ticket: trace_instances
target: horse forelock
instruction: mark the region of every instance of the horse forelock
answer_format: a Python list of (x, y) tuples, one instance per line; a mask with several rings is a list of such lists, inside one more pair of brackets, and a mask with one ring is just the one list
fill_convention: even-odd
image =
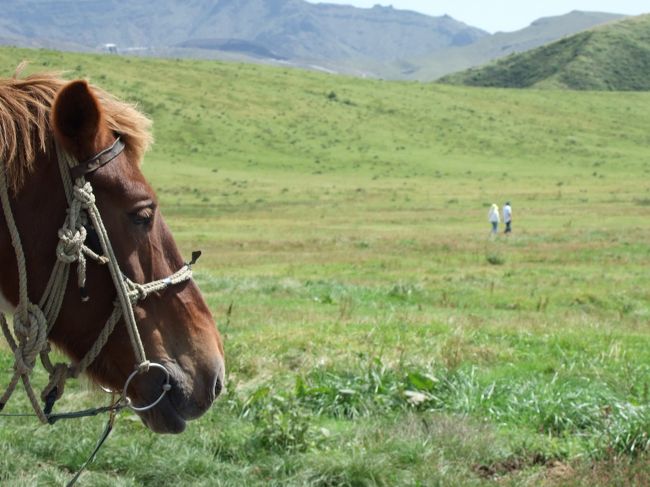
[[(57, 93), (67, 83), (56, 71), (31, 75), (20, 79), (18, 74), (12, 78), (0, 79), (0, 161), (5, 167), (8, 184), (14, 194), (20, 191), (30, 173), (34, 168), (39, 154), (44, 154), (53, 149), (50, 113)], [(92, 91), (100, 102), (104, 119), (109, 129), (120, 134), (126, 146), (126, 150), (129, 160), (139, 163), (152, 142), (151, 121), (133, 105), (117, 99), (100, 88), (91, 85)]]

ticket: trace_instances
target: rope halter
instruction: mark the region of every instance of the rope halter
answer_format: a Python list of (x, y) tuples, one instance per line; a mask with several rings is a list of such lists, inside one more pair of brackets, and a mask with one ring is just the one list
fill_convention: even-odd
[[(0, 199), (16, 256), (19, 278), (19, 300), (13, 319), (13, 335), (4, 315), (0, 313), (0, 327), (14, 355), (14, 373), (0, 400), (0, 412), (14, 391), (19, 381), (22, 381), (35, 413), (43, 423), (52, 423), (63, 417), (78, 417), (75, 412), (68, 415), (52, 415), (51, 411), (55, 401), (61, 397), (67, 378), (77, 377), (91, 365), (100, 353), (120, 319), (124, 320), (137, 363), (136, 370), (127, 378), (115, 407), (128, 407), (139, 412), (150, 409), (159, 403), (171, 388), (169, 371), (161, 364), (148, 361), (137, 327), (133, 306), (150, 295), (192, 278), (192, 266), (201, 255), (200, 251), (193, 252), (191, 261), (166, 278), (144, 284), (137, 284), (126, 277), (120, 269), (107, 232), (96, 204), (92, 185), (85, 179), (85, 175), (91, 173), (115, 159), (124, 149), (124, 144), (118, 136), (113, 144), (85, 162), (80, 163), (57, 144), (57, 158), (68, 206), (65, 220), (58, 232), (59, 241), (56, 248), (56, 260), (42, 297), (37, 305), (30, 300), (27, 289), (27, 267), (18, 229), (11, 208), (5, 166), (0, 167)], [(82, 359), (73, 364), (52, 364), (49, 357), (50, 348), (48, 337), (60, 311), (68, 281), (70, 265), (77, 263), (77, 282), (83, 303), (89, 299), (85, 289), (88, 258), (108, 267), (117, 295), (114, 308), (95, 342)], [(127, 397), (128, 386), (138, 374), (146, 373), (152, 368), (163, 370), (166, 378), (159, 397), (147, 406), (135, 407)], [(46, 406), (41, 407), (29, 379), (39, 354), (42, 364), (49, 374), (49, 382), (40, 395)], [(94, 248), (87, 242), (90, 230), (96, 235), (100, 248)]]

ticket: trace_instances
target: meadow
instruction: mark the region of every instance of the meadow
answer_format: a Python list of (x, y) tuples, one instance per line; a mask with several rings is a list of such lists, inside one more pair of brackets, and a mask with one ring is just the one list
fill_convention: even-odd
[[(163, 212), (184, 254), (198, 248), (204, 253), (195, 274), (225, 338), (228, 390), (209, 412), (179, 436), (155, 436), (133, 415), (123, 412), (110, 439), (81, 481), (83, 485), (351, 485), (650, 485), (650, 276), (648, 272), (650, 229), (650, 94), (489, 89), (366, 80), (252, 65), (101, 56), (1, 48), (2, 76), (9, 76), (22, 58), (32, 61), (27, 71), (66, 70), (66, 78), (83, 77), (136, 104), (154, 120), (155, 147), (146, 157), (144, 171), (158, 192)], [(90, 418), (45, 428), (32, 419), (0, 419), (0, 485), (61, 485), (90, 453), (106, 418)], [(508, 200), (514, 208), (514, 234), (489, 238), (488, 206)], [(60, 401), (62, 411), (107, 400), (82, 381)], [(8, 378), (11, 362), (6, 348), (0, 348), (0, 368)], [(16, 396), (7, 410), (26, 410), (26, 401)]]

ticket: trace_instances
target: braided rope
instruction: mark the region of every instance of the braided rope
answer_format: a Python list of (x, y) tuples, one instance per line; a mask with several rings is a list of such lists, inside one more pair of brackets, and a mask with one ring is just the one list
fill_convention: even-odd
[[(2, 409), (17, 386), (18, 380), (22, 379), (27, 394), (36, 414), (42, 422), (46, 422), (45, 416), (36, 399), (34, 391), (29, 380), (29, 375), (35, 364), (36, 357), (47, 345), (46, 321), (42, 311), (29, 301), (26, 268), (26, 261), (19, 233), (10, 205), (6, 175), (6, 168), (4, 164), (0, 169), (0, 200), (16, 257), (19, 281), (19, 301), (13, 321), (15, 339), (10, 345), (14, 353), (14, 374), (0, 401)], [(3, 315), (2, 322), (3, 333), (6, 335), (10, 334)]]
[(129, 298), (133, 304), (140, 300), (144, 300), (150, 295), (164, 290), (174, 285), (191, 279), (192, 275), (191, 266), (187, 264), (178, 271), (167, 278), (145, 284), (138, 284), (125, 277), (125, 282), (128, 289), (128, 294)]
[(10, 204), (8, 190), (8, 186), (6, 178), (6, 167), (3, 165), (0, 169), (0, 198), (5, 219), (10, 234), (12, 245), (16, 255), (17, 264), (19, 275), (19, 305), (17, 309), (17, 314), (25, 314), (27, 302), (29, 301), (28, 295), (26, 271), (26, 262), (18, 229), (14, 219)]
[[(108, 266), (114, 285), (116, 289), (119, 302), (137, 363), (142, 364), (146, 363), (146, 356), (142, 342), (138, 332), (132, 304), (128, 296), (128, 292), (123, 275), (119, 267), (113, 250), (110, 244), (109, 237), (94, 202), (87, 208), (91, 221), (98, 235), (104, 254), (108, 259)], [(88, 187), (92, 192), (92, 189), (88, 183)], [(145, 370), (149, 367), (145, 366)]]
[(71, 377), (78, 377), (82, 372), (86, 370), (91, 363), (95, 360), (107, 342), (115, 327), (122, 315), (122, 310), (116, 305), (113, 311), (93, 345), (82, 359), (75, 366), (71, 367), (69, 373)]

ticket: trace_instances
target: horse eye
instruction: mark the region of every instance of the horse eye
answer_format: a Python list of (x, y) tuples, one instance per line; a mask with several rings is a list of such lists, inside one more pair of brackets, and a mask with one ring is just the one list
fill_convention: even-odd
[(130, 219), (135, 225), (144, 226), (149, 226), (153, 220), (154, 212), (154, 207), (145, 207), (129, 214)]

